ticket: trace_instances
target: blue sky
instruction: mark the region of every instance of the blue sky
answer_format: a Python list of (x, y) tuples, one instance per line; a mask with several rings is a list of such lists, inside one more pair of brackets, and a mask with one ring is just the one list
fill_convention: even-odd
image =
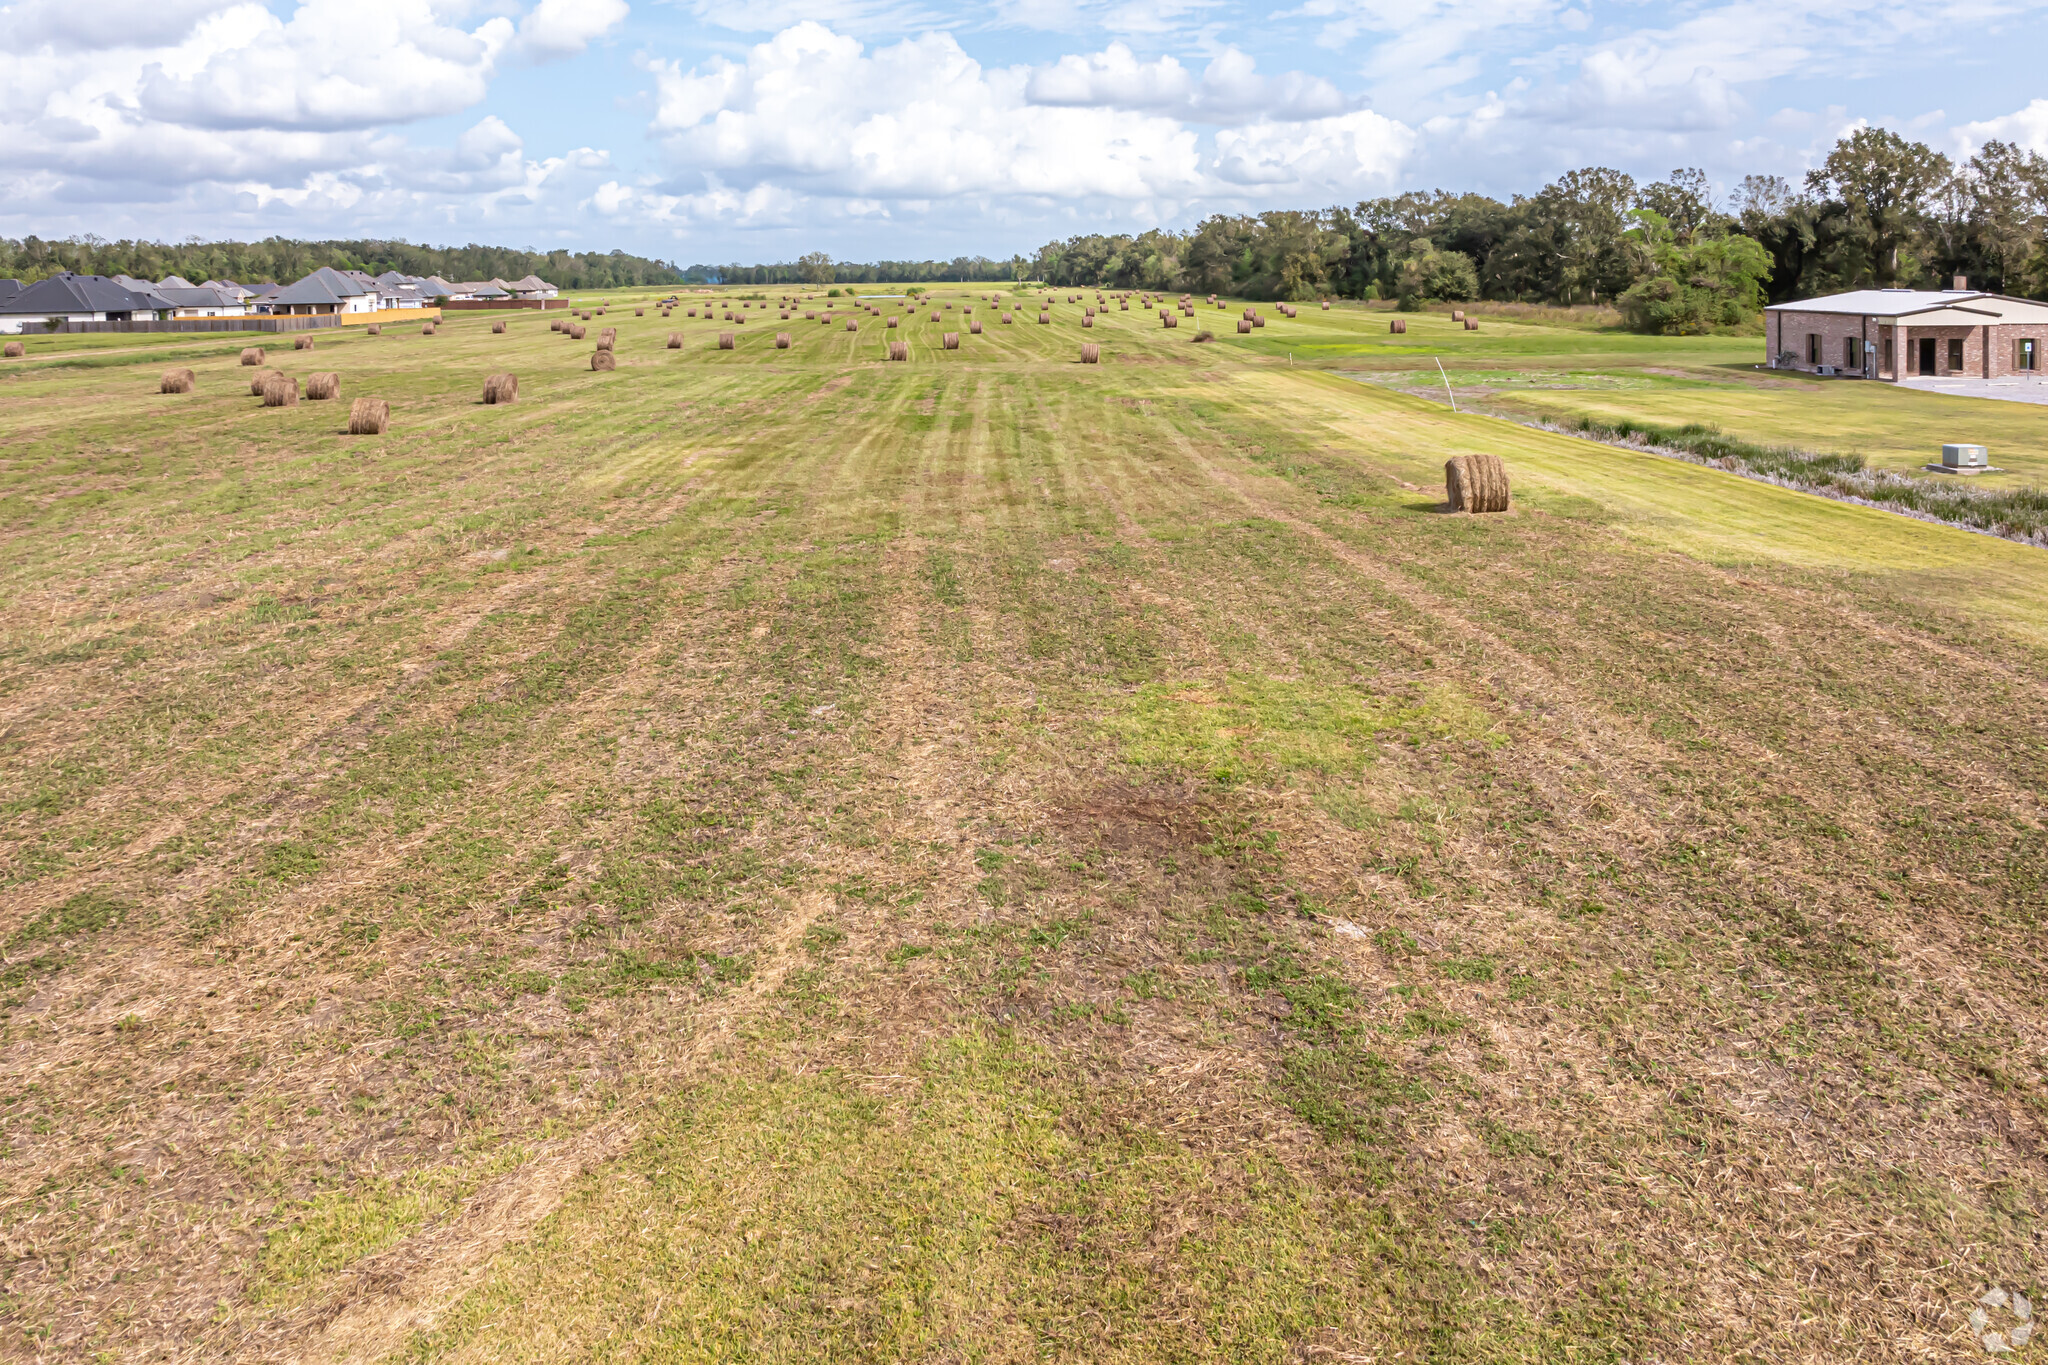
[(2011, 0), (1842, 0), (1825, 8), (1752, 0), (1313, 0), (1259, 7), (1220, 0), (1009, 0), (990, 6), (904, 0), (18, 0), (0, 4), (0, 235), (399, 237), (425, 241), (630, 250), (686, 263), (785, 259), (813, 249), (852, 259), (1007, 255), (1071, 233), (1186, 225), (1210, 213), (1345, 203), (1409, 187), (1530, 193), (1574, 165), (1612, 164), (1645, 180), (1698, 165), (1725, 191), (1750, 172), (1797, 177), (1859, 122), (1890, 126), (1959, 156), (1995, 136), (2048, 152), (2048, 109), (2037, 56), (2048, 49), (2048, 6)]

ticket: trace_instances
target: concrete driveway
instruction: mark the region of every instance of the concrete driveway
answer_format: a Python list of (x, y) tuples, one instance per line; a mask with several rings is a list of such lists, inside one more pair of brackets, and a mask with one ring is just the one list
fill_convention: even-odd
[(1957, 396), (2036, 404), (2048, 404), (2048, 378), (2036, 379), (1909, 378), (1901, 381), (1901, 386), (1919, 391)]

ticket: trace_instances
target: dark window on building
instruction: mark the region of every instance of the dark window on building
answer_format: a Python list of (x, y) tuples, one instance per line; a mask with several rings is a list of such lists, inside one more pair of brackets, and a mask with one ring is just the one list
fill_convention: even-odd
[(2014, 369), (2018, 371), (2035, 371), (2038, 366), (2038, 345), (2036, 339), (2022, 338), (2014, 341)]
[(1922, 376), (1933, 376), (1936, 372), (1937, 344), (1935, 338), (1919, 338), (1918, 343), (1918, 374)]
[(1948, 372), (1953, 373), (1961, 373), (1965, 368), (1964, 355), (1964, 340), (1957, 338), (1951, 338), (1948, 342)]
[(1820, 361), (1820, 349), (1821, 339), (1819, 335), (1811, 333), (1807, 336), (1808, 350), (1807, 360), (1810, 365), (1818, 365)]
[(1846, 338), (1844, 344), (1844, 367), (1850, 370), (1859, 370), (1862, 365), (1862, 344), (1859, 338)]
[(1892, 338), (1886, 338), (1883, 342), (1883, 365), (1886, 371), (1890, 372), (1894, 371), (1894, 343)]

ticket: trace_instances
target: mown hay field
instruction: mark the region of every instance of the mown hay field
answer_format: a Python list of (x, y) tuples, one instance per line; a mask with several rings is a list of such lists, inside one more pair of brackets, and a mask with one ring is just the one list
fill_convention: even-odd
[[(1982, 1352), (1966, 1315), (1989, 1287), (2038, 1291), (2048, 1190), (2041, 914), (2048, 903), (2047, 557), (2037, 550), (1470, 414), (1287, 357), (1291, 345), (1381, 346), (1383, 313), (1310, 310), (1252, 332), (1110, 306), (1086, 331), (1065, 292), (1009, 291), (1011, 326), (970, 287), (937, 286), (938, 307), (689, 318), (616, 294), (616, 371), (532, 313), (333, 337), (270, 368), (338, 376), (337, 398), (264, 408), (230, 338), (39, 338), (0, 371), (0, 1256), (0, 1353), (17, 1360), (1925, 1361)], [(1444, 515), (1442, 466), (1451, 454), (1499, 454), (1515, 483), (1507, 515)], [(1455, 344), (1540, 356), (1587, 334), (1488, 318)], [(1637, 363), (1690, 364), (1703, 343), (1628, 342)], [(390, 404), (385, 435), (345, 435), (359, 398)], [(167, 366), (193, 370), (194, 393), (158, 393)], [(491, 375), (517, 376), (514, 402), (482, 402)]]

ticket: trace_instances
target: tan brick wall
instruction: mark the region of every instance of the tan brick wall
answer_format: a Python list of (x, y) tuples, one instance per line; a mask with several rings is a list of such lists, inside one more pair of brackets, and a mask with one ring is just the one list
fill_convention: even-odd
[[(1909, 318), (1905, 326), (1908, 354), (1902, 358), (1904, 377), (1921, 377), (1922, 339), (1935, 341), (1934, 367), (1929, 377), (2003, 378), (2014, 374), (2015, 342), (2023, 338), (2034, 340), (2037, 359), (2031, 377), (2048, 380), (2048, 325), (1999, 323), (1986, 326), (1913, 326)], [(1791, 352), (1791, 368), (1810, 373), (1820, 364), (1851, 371), (1846, 341), (1867, 339), (1870, 364), (1857, 370), (1889, 381), (1895, 377), (1884, 346), (1894, 338), (1891, 325), (1852, 315), (1771, 313), (1766, 319), (1766, 363), (1787, 350)], [(1959, 365), (1950, 343), (1958, 341), (1962, 344)]]

